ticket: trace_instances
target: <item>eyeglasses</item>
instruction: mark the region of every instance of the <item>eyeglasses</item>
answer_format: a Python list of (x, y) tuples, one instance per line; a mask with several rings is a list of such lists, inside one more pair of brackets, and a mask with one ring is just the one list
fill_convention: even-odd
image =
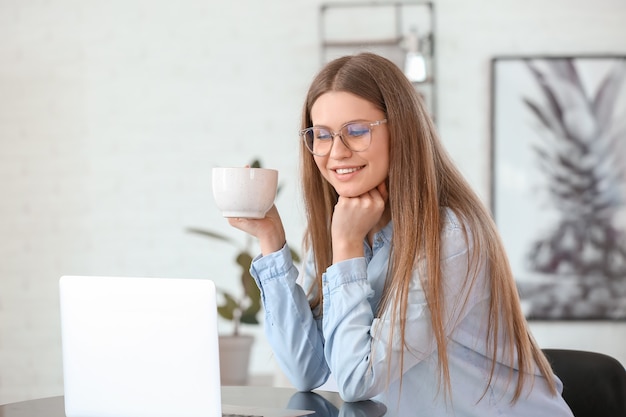
[(329, 154), (333, 145), (335, 136), (339, 136), (343, 144), (352, 151), (357, 152), (361, 152), (367, 150), (371, 143), (371, 133), (373, 128), (387, 122), (387, 118), (372, 122), (353, 122), (345, 124), (338, 132), (334, 132), (325, 127), (310, 127), (300, 131), (300, 135), (304, 141), (308, 150), (315, 156), (325, 156)]

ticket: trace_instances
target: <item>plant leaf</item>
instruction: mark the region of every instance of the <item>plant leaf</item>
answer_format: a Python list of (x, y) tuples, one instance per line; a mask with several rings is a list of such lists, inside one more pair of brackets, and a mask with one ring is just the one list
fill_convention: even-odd
[(260, 299), (260, 292), (256, 283), (250, 273), (249, 269), (253, 259), (251, 255), (245, 252), (243, 252), (238, 255), (236, 260), (238, 265), (242, 268), (241, 279), (241, 283), (244, 289), (246, 295), (253, 303), (255, 299)]
[(565, 127), (563, 123), (563, 114), (558, 100), (553, 90), (547, 83), (544, 75), (535, 67), (533, 63), (527, 60), (526, 63), (533, 76), (535, 77), (548, 102), (548, 110), (559, 123), (562, 131), (565, 131)]
[(204, 236), (219, 240), (233, 244), (235, 244), (235, 241), (228, 237), (222, 234), (208, 230), (196, 228), (186, 228), (187, 232)]
[(259, 324), (259, 322), (257, 318), (257, 314), (261, 308), (257, 309), (252, 309), (250, 308), (243, 312), (241, 319), (240, 318), (241, 323), (250, 324)]
[(561, 125), (555, 117), (547, 111), (544, 112), (539, 106), (530, 100), (524, 97), (523, 101), (537, 117), (542, 123), (546, 128), (558, 134), (562, 135), (563, 133)]
[(220, 305), (217, 309), (220, 316), (228, 320), (234, 320), (234, 313), (239, 307), (238, 303), (233, 297), (226, 293), (223, 293), (225, 300), (224, 304)]
[(582, 83), (577, 70), (575, 66), (572, 58), (566, 58), (564, 59), (551, 59), (547, 60), (548, 65), (551, 66), (555, 74), (556, 74), (561, 78), (567, 80), (579, 90), (584, 90)]
[(297, 263), (301, 261), (300, 255), (290, 247), (290, 250), (293, 261)]
[(600, 129), (604, 129), (611, 125), (611, 121), (615, 108), (614, 106), (620, 92), (622, 83), (626, 74), (626, 61), (622, 60), (614, 66), (604, 79), (599, 87), (593, 100), (593, 111), (596, 116), (598, 125)]
[(258, 292), (259, 296), (251, 298), (251, 303), (248, 308), (243, 311), (241, 317), (241, 322), (248, 324), (258, 324), (259, 322), (257, 316), (261, 309), (260, 292)]

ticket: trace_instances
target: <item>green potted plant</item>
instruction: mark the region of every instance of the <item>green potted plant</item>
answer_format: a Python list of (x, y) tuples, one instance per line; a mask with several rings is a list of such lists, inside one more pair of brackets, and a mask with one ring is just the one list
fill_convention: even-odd
[[(254, 339), (252, 335), (240, 333), (241, 323), (258, 325), (259, 321), (257, 316), (261, 309), (260, 292), (250, 273), (249, 268), (253, 258), (248, 244), (236, 254), (236, 262), (241, 268), (240, 282), (243, 290), (240, 296), (218, 287), (217, 291), (224, 298), (222, 304), (218, 305), (218, 315), (233, 322), (233, 330), (231, 334), (220, 334), (219, 340), (221, 379), (223, 385), (245, 385), (248, 381), (250, 353)], [(188, 232), (200, 235), (231, 244), (236, 244), (235, 241), (224, 235), (208, 230), (193, 228), (187, 228)]]
[[(247, 243), (244, 247), (240, 249), (235, 258), (236, 263), (240, 268), (240, 282), (242, 290), (242, 294), (236, 295), (221, 288), (217, 288), (218, 293), (222, 295), (223, 299), (223, 303), (218, 306), (218, 314), (223, 318), (233, 322), (233, 335), (240, 335), (240, 328), (242, 323), (255, 325), (259, 324), (258, 315), (261, 308), (260, 292), (249, 270), (253, 257), (250, 245), (251, 238), (247, 237)], [(187, 232), (203, 236), (237, 246), (238, 242), (226, 236), (210, 230), (195, 228), (188, 228)]]
[[(241, 246), (239, 241), (214, 231), (200, 228), (187, 228), (188, 232), (232, 245), (239, 249), (234, 259), (240, 270), (240, 278), (241, 289), (240, 294), (235, 294), (218, 287), (217, 290), (224, 300), (218, 307), (218, 315), (234, 324), (232, 334), (220, 334), (220, 357), (221, 377), (223, 385), (246, 385), (248, 378), (249, 358), (254, 339), (252, 335), (241, 334), (241, 324), (259, 325), (258, 315), (261, 309), (261, 294), (249, 270), (253, 259), (253, 238), (247, 235), (245, 245)], [(254, 160), (249, 166), (253, 168), (261, 168), (260, 161)], [(291, 249), (292, 258), (297, 262), (300, 260), (299, 255)], [(277, 195), (281, 191), (279, 185)]]

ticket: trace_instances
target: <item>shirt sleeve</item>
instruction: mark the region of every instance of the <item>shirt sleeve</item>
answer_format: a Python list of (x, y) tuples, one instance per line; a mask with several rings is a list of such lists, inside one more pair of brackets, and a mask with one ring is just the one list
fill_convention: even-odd
[[(432, 354), (436, 349), (429, 310), (418, 272), (414, 271), (409, 289), (405, 335), (405, 345), (401, 344), (399, 319), (393, 322), (389, 310), (377, 319), (368, 300), (373, 292), (367, 279), (367, 267), (364, 257), (344, 261), (329, 267), (323, 277), (323, 331), (326, 341), (324, 350), (327, 362), (337, 382), (341, 396), (346, 401), (357, 401), (371, 398), (384, 391), (388, 384), (398, 379), (405, 372)], [(450, 333), (455, 329), (452, 323), (458, 323), (481, 297), (469, 297), (467, 293), (468, 287), (465, 283), (468, 272), (468, 250), (464, 234), (460, 228), (449, 226), (442, 235), (443, 277), (445, 284), (445, 310), (446, 331)], [(456, 307), (462, 305), (462, 310)]]
[(306, 391), (319, 387), (327, 380), (330, 372), (323, 353), (324, 341), (320, 319), (314, 317), (304, 290), (297, 282), (298, 272), (293, 262), (289, 249), (286, 244), (281, 250), (253, 260), (250, 271), (260, 289), (265, 313), (265, 333), (281, 368), (293, 385), (300, 391)]

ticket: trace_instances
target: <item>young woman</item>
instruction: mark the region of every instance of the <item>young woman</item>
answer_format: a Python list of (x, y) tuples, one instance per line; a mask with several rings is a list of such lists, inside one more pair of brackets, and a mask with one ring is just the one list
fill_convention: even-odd
[(251, 269), (263, 295), (266, 333), (280, 366), (297, 389), (305, 391), (320, 387), (332, 374), (343, 400), (354, 401), (373, 398), (386, 404), (389, 415), (460, 416), (572, 416), (560, 394), (562, 387), (527, 328), (505, 252), (491, 215), (465, 181), (441, 145), (432, 122), (411, 83), (391, 61), (373, 54), (364, 53), (335, 60), (324, 67), (311, 84), (302, 113), (301, 148), (302, 187), (307, 219), (305, 247), (308, 258), (300, 278), (285, 242), (285, 234), (276, 206), (261, 220), (229, 219), (231, 225), (258, 237), (262, 254), (254, 260)]

